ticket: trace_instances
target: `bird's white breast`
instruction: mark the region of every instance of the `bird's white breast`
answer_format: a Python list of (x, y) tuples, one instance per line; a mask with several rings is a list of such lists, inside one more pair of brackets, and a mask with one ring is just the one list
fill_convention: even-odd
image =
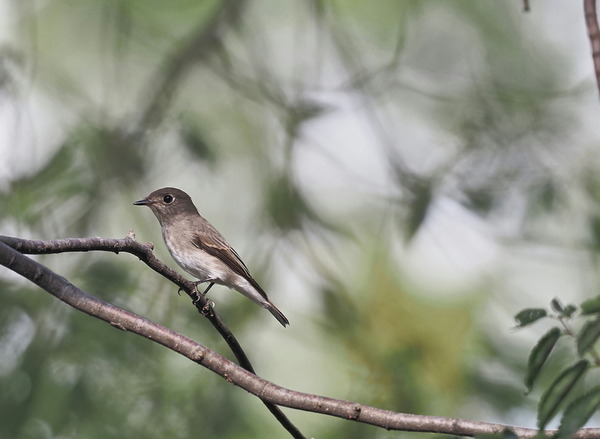
[(191, 237), (184, 235), (177, 235), (167, 228), (162, 228), (163, 237), (170, 253), (179, 266), (192, 275), (201, 281), (209, 280), (216, 283), (223, 284), (227, 284), (227, 276), (228, 272), (227, 268), (223, 262), (199, 248), (192, 243)]

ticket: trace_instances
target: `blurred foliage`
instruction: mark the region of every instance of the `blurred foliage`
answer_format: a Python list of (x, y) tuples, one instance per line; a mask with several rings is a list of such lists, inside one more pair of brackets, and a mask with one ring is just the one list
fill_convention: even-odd
[[(463, 349), (467, 347), (473, 321), (470, 315), (474, 302), (466, 300), (455, 303), (429, 303), (413, 296), (400, 282), (387, 254), (374, 257), (372, 271), (366, 280), (362, 291), (352, 296), (348, 295), (347, 288), (329, 289), (325, 291), (326, 311), (330, 317), (326, 325), (326, 333), (333, 334), (329, 343), (344, 342), (351, 357), (367, 375), (360, 378), (368, 385), (361, 399), (372, 405), (389, 408), (397, 411), (415, 413), (442, 410), (463, 399), (460, 390), (464, 385), (464, 375), (468, 369)], [(340, 334), (336, 329), (345, 326), (348, 321), (355, 322)], [(394, 393), (386, 392), (389, 388), (395, 389)]]
[[(210, 296), (247, 351), (260, 374), (284, 386), (413, 413), (512, 422), (516, 412), (535, 426), (535, 393), (525, 398), (520, 380), (533, 365), (550, 373), (531, 377), (527, 387), (547, 388), (567, 363), (544, 361), (555, 346), (543, 345), (527, 367), (528, 339), (510, 331), (510, 317), (520, 308), (539, 308), (539, 293), (567, 286), (573, 303), (598, 290), (597, 259), (599, 236), (597, 134), (584, 122), (591, 112), (597, 117), (596, 89), (574, 69), (573, 50), (558, 45), (554, 26), (549, 38), (536, 11), (524, 16), (520, 4), (490, 0), (408, 1), (189, 1), (47, 1), (40, 3), (4, 1), (6, 31), (0, 44), (0, 149), (0, 217), (3, 233), (43, 239), (80, 236), (123, 236), (133, 228), (141, 241), (154, 240), (158, 256), (174, 266), (161, 241), (159, 229), (150, 214), (130, 204), (161, 186), (180, 186), (192, 195), (200, 211), (229, 238), (271, 297), (293, 325), (284, 331), (261, 309), (239, 296), (215, 287)], [(79, 314), (3, 272), (0, 292), (0, 438), (79, 437), (189, 437), (193, 435), (224, 438), (283, 437), (282, 429), (256, 399), (153, 344)], [(49, 255), (39, 260), (88, 292), (164, 324), (229, 356), (224, 343), (174, 288), (126, 254)], [(395, 437), (399, 434), (315, 415), (289, 413), (308, 438)], [(582, 388), (581, 412), (596, 406), (599, 390)], [(544, 317), (537, 312), (520, 314), (521, 327), (533, 316)]]

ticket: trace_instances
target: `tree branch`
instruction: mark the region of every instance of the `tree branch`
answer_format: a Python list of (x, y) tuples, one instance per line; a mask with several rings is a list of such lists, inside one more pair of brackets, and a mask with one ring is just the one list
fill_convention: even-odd
[[(106, 322), (119, 329), (132, 332), (162, 345), (184, 356), (217, 374), (229, 382), (270, 403), (301, 410), (324, 414), (368, 424), (391, 430), (438, 433), (465, 436), (488, 433), (497, 433), (509, 428), (522, 439), (534, 438), (538, 430), (483, 422), (431, 416), (398, 413), (353, 402), (294, 391), (265, 380), (259, 377), (193, 340), (139, 316), (93, 297), (71, 284), (67, 280), (8, 246), (4, 242), (26, 249), (33, 243), (41, 243), (37, 253), (54, 253), (58, 251), (48, 244), (61, 245), (66, 249), (85, 247), (89, 250), (128, 251), (139, 256), (146, 254), (145, 247), (149, 252), (150, 247), (139, 244), (130, 237), (123, 240), (105, 240), (101, 238), (74, 239), (51, 241), (30, 241), (0, 236), (0, 263), (33, 282), (59, 299), (77, 309)], [(600, 428), (580, 429), (573, 437), (577, 439), (600, 439)], [(101, 243), (113, 245), (101, 248)], [(546, 435), (551, 435), (555, 431), (546, 431)]]
[(596, 0), (584, 0), (584, 11), (587, 28), (592, 51), (592, 58), (594, 66), (597, 85), (600, 94), (600, 31), (597, 18), (596, 7)]
[[(255, 374), (255, 370), (243, 349), (233, 334), (214, 311), (209, 300), (203, 295), (198, 293), (193, 282), (186, 279), (158, 259), (153, 253), (153, 244), (142, 244), (135, 240), (135, 236), (131, 231), (125, 239), (88, 238), (74, 238), (45, 241), (37, 240), (28, 240), (0, 235), (0, 241), (4, 243), (23, 254), (51, 254), (69, 252), (108, 251), (116, 253), (125, 252), (136, 256), (153, 270), (175, 284), (189, 296), (200, 313), (206, 317), (224, 339), (234, 354), (240, 365), (251, 373)], [(288, 432), (296, 439), (306, 439), (304, 435), (299, 431), (276, 405), (263, 400), (268, 409)]]

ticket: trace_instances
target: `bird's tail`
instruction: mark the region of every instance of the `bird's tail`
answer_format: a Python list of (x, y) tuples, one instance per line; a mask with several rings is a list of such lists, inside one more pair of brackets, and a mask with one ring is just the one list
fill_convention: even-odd
[(255, 280), (249, 275), (246, 277), (240, 277), (239, 282), (235, 285), (235, 289), (249, 298), (270, 312), (284, 327), (290, 324), (285, 316), (268, 298), (265, 292)]
[(268, 301), (263, 305), (284, 327), (288, 325), (289, 325), (289, 321), (283, 313), (274, 305), (269, 301)]

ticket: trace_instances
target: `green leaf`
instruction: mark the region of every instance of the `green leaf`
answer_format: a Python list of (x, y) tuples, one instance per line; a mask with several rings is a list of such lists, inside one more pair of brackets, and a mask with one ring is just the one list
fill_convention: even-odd
[(521, 311), (514, 317), (517, 323), (517, 327), (523, 327), (529, 325), (542, 318), (547, 316), (547, 312), (545, 309), (537, 308), (529, 308)]
[(581, 304), (581, 306), (582, 314), (586, 315), (600, 313), (600, 296), (599, 296), (592, 299), (586, 301)]
[(580, 428), (583, 427), (593, 414), (597, 411), (600, 406), (600, 386), (596, 386), (584, 395), (571, 402), (565, 410), (555, 439), (567, 439)]
[(579, 355), (582, 356), (593, 347), (596, 342), (600, 336), (600, 316), (595, 319), (586, 322), (582, 329), (579, 333), (577, 337), (577, 347)]
[(581, 360), (572, 366), (566, 369), (561, 373), (544, 393), (541, 398), (538, 407), (538, 429), (544, 429), (549, 421), (556, 415), (561, 405), (565, 400), (567, 396), (588, 368), (590, 363), (586, 360)]
[(528, 393), (532, 390), (534, 383), (545, 362), (552, 351), (561, 334), (561, 331), (557, 326), (545, 334), (538, 342), (531, 351), (529, 356), (526, 376), (524, 381)]
[(562, 314), (564, 317), (571, 318), (574, 313), (577, 309), (578, 308), (574, 305), (570, 304), (566, 306), (565, 306)]
[(555, 299), (552, 299), (551, 304), (552, 309), (557, 312), (562, 314), (564, 312), (564, 308), (561, 302), (557, 298), (553, 298)]
[(408, 217), (403, 219), (401, 224), (404, 230), (405, 239), (408, 244), (413, 239), (424, 223), (431, 208), (434, 188), (432, 182), (423, 180), (416, 179), (410, 183), (409, 187), (411, 199), (408, 205)]

